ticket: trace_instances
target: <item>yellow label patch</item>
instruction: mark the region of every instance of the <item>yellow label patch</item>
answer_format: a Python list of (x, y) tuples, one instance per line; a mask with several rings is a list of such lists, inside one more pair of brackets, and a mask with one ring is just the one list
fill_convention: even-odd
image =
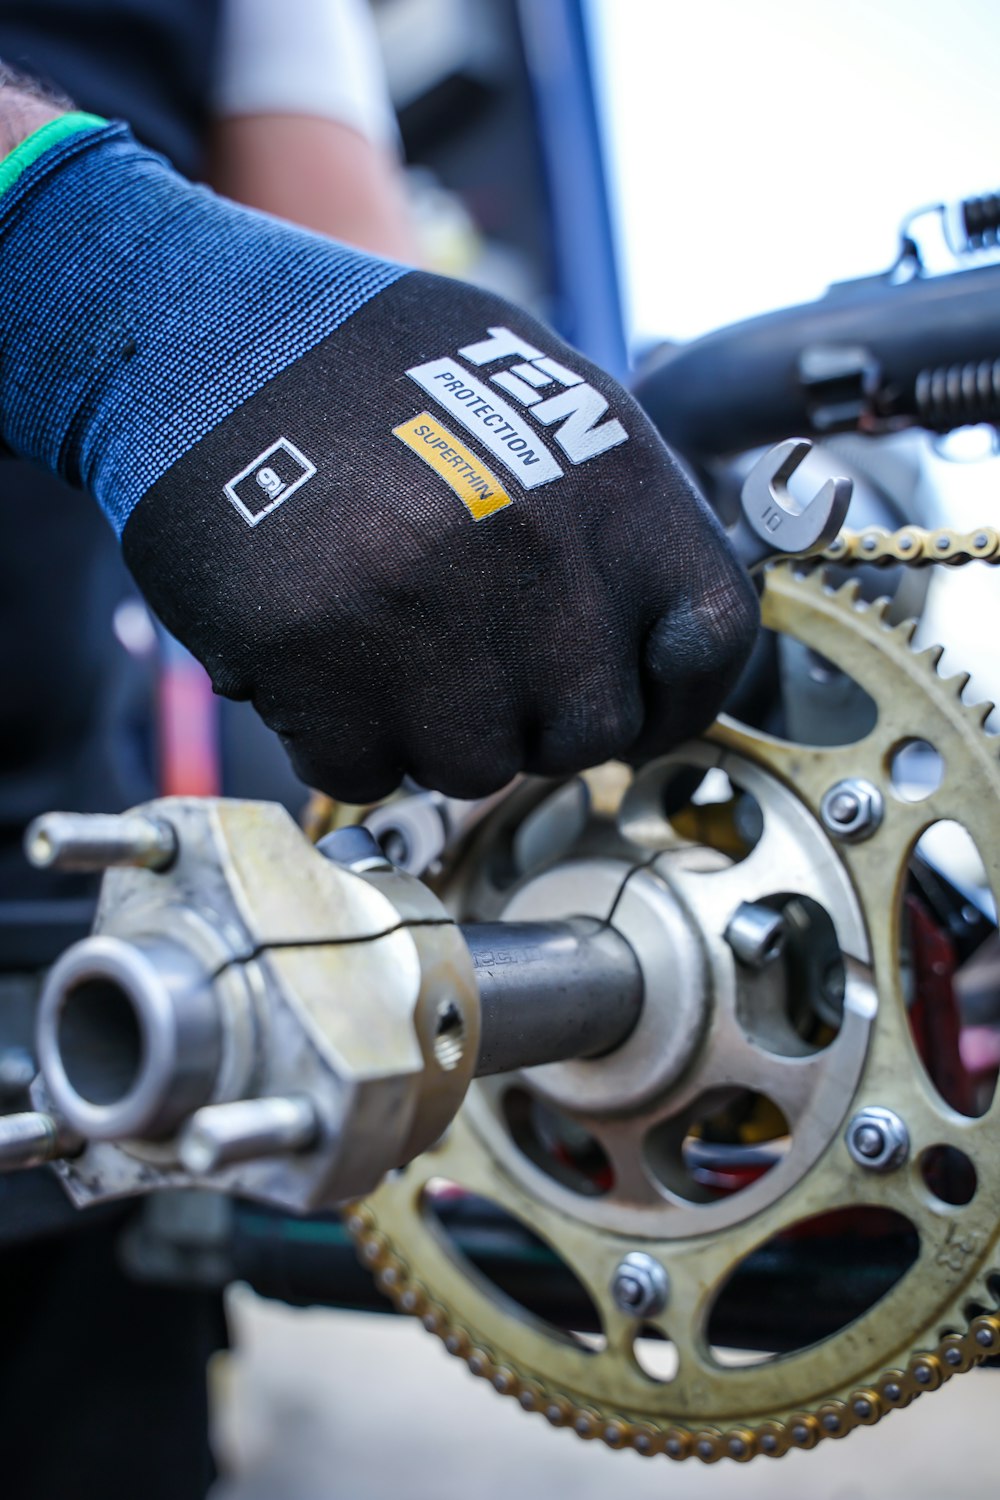
[(393, 429), (393, 433), (426, 463), (441, 476), (466, 507), (474, 520), (481, 520), (513, 502), (494, 475), (475, 454), (428, 412), (424, 412)]

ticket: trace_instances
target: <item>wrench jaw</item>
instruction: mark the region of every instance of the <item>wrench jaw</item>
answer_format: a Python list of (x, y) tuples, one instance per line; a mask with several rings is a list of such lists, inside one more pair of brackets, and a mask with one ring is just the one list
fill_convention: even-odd
[(756, 571), (775, 558), (808, 555), (825, 549), (838, 534), (845, 520), (853, 490), (852, 480), (841, 477), (828, 479), (814, 498), (803, 506), (792, 497), (787, 487), (788, 481), (811, 451), (812, 445), (807, 439), (790, 438), (773, 447), (759, 459), (745, 480), (741, 495), (741, 515), (729, 534), (737, 554), (750, 572)]
[(825, 511), (825, 518), (812, 545), (808, 548), (808, 552), (820, 552), (826, 550), (836, 538), (845, 523), (853, 492), (853, 481), (845, 477), (831, 477), (824, 485), (810, 508), (815, 507), (817, 511), (817, 520)]

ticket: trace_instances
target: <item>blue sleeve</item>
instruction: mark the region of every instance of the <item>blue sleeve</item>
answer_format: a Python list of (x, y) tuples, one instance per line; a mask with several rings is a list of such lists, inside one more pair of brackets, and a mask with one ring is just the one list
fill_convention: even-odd
[(402, 274), (403, 268), (222, 200), (178, 176), (163, 158), (137, 145), (126, 126), (110, 123), (75, 133), (44, 152), (0, 195), (0, 428), (9, 447), (94, 493), (118, 534), (145, 491), (215, 426)]

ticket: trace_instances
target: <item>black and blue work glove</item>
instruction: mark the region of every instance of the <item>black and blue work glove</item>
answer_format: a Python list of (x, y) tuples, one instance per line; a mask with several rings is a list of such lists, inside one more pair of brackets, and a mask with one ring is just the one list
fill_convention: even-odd
[(641, 757), (665, 748), (710, 722), (748, 655), (757, 620), (755, 595), (718, 526), (629, 394), (530, 316), (484, 291), (391, 264), (241, 208), (187, 183), (118, 125), (67, 115), (31, 135), (0, 168), (0, 423), (6, 444), (93, 493), (121, 537), (126, 561), (156, 613), (205, 665), (219, 694), (252, 701), (307, 782), (354, 802), (385, 795), (407, 772), (422, 784), (463, 798), (486, 794), (522, 770), (559, 775), (615, 755)]

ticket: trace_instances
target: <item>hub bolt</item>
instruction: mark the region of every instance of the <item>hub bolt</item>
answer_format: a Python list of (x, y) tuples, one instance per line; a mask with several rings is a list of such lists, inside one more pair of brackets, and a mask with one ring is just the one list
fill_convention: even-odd
[(881, 793), (873, 784), (861, 778), (848, 778), (832, 785), (823, 796), (820, 810), (822, 820), (826, 829), (841, 841), (858, 842), (871, 836), (881, 824), (884, 808)]
[(670, 1285), (667, 1272), (657, 1260), (644, 1252), (632, 1252), (624, 1257), (614, 1272), (611, 1283), (611, 1294), (618, 1309), (625, 1314), (640, 1318), (649, 1318), (661, 1313), (668, 1301)]
[(779, 958), (783, 952), (786, 935), (786, 923), (782, 912), (758, 902), (743, 902), (736, 910), (725, 931), (725, 938), (737, 959), (745, 966), (760, 970)]
[(899, 1168), (908, 1157), (910, 1145), (908, 1130), (901, 1118), (890, 1110), (874, 1106), (863, 1109), (854, 1116), (846, 1129), (845, 1140), (849, 1154), (856, 1163), (867, 1170), (885, 1172)]

